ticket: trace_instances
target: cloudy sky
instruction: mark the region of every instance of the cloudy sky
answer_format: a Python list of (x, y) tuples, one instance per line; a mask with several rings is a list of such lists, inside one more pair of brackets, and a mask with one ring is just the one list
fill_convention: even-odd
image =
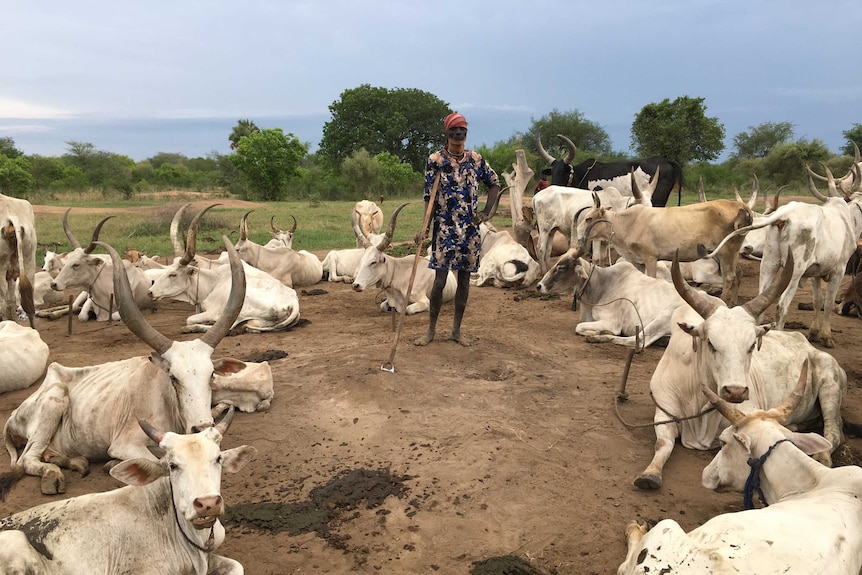
[(704, 97), (708, 115), (725, 125), (728, 150), (734, 135), (764, 122), (793, 122), (796, 138), (821, 139), (835, 152), (844, 142), (841, 132), (862, 121), (862, 76), (859, 72), (858, 40), (862, 19), (857, 0), (652, 0), (555, 1), (271, 0), (148, 0), (144, 2), (41, 0), (35, 2), (3, 1), (0, 22), (0, 137), (10, 137), (27, 154), (61, 155), (70, 140), (90, 142), (98, 148), (143, 159), (161, 151), (198, 156), (210, 151), (229, 152), (227, 134), (239, 118), (253, 119), (260, 127), (280, 127), (316, 148), (331, 105), (343, 91), (364, 84), (388, 88), (417, 88), (435, 95), (468, 117), (471, 146), (502, 141), (552, 110), (577, 111), (607, 129), (615, 149), (629, 152), (631, 122), (644, 105), (681, 96)]

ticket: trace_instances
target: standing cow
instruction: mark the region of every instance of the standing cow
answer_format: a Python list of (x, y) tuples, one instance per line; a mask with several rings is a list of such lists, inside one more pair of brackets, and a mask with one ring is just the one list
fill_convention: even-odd
[(654, 174), (658, 180), (651, 200), (654, 207), (665, 207), (672, 192), (676, 191), (680, 205), (683, 183), (681, 166), (675, 161), (659, 157), (653, 157), (622, 162), (604, 163), (591, 158), (576, 165), (572, 165), (576, 152), (576, 148), (572, 141), (563, 135), (557, 135), (565, 143), (568, 153), (564, 159), (556, 159), (545, 150), (541, 141), (541, 135), (537, 133), (536, 143), (540, 156), (550, 164), (550, 168), (546, 170), (551, 185), (558, 185), (591, 190), (613, 186), (626, 195), (632, 195), (628, 176), (633, 170), (640, 189), (647, 189)]
[(17, 287), (20, 294), (20, 303), (30, 322), (30, 327), (34, 328), (35, 308), (33, 293), (35, 280), (37, 240), (34, 215), (32, 205), (26, 200), (10, 197), (0, 194), (0, 319), (13, 320), (17, 319), (17, 299), (14, 295), (17, 279)]

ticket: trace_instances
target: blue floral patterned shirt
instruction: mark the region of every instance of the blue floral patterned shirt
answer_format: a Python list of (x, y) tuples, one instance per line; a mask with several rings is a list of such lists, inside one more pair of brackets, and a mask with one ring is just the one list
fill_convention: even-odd
[(435, 269), (465, 270), (473, 272), (478, 270), (481, 243), (478, 223), (475, 217), (478, 213), (479, 181), (490, 187), (499, 184), (499, 177), (479, 153), (467, 149), (459, 160), (442, 150), (431, 154), (427, 160), (425, 172), (425, 186), (423, 199), (427, 201), (436, 176), (439, 171), (441, 176), (432, 218), (433, 230), (431, 237), (431, 255), (429, 267)]

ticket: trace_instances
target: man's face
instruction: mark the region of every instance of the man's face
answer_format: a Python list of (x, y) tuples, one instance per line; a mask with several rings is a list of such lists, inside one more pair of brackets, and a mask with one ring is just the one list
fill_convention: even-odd
[(454, 127), (450, 129), (446, 132), (448, 138), (457, 141), (463, 141), (466, 139), (467, 131), (466, 127), (458, 126), (460, 127)]

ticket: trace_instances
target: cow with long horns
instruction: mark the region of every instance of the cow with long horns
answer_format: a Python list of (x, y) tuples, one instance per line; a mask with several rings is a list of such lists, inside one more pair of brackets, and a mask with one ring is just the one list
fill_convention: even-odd
[[(213, 426), (211, 383), (214, 371), (212, 353), (234, 323), (243, 305), (246, 283), (242, 264), (228, 238), (224, 237), (232, 273), (231, 294), (217, 323), (198, 339), (187, 341), (173, 341), (147, 323), (134, 301), (125, 268), (119, 265), (113, 266), (113, 281), (120, 314), (127, 327), (153, 350), (150, 355), (85, 367), (66, 367), (55, 362), (51, 364), (40, 387), (12, 412), (5, 425), (3, 437), (11, 460), (11, 472), (0, 475), (0, 501), (16, 481), (25, 474), (41, 477), (41, 491), (46, 494), (64, 493), (65, 479), (61, 467), (87, 474), (90, 460), (107, 460), (110, 465), (119, 460), (143, 457), (155, 461), (147, 446), (149, 440), (134, 421), (141, 416), (161, 428), (182, 433), (192, 433)], [(100, 242), (116, 261), (121, 257), (113, 248)]]
[[(793, 387), (803, 363), (807, 361), (810, 367), (803, 399), (787, 420), (787, 424), (800, 424), (822, 416), (825, 435), (835, 449), (840, 445), (842, 428), (841, 406), (847, 387), (847, 374), (831, 355), (815, 348), (799, 332), (770, 331), (769, 325), (758, 324), (758, 317), (776, 300), (791, 280), (793, 272), (792, 254), (778, 278), (765, 290), (744, 305), (729, 307), (719, 299), (693, 289), (682, 279), (677, 258), (672, 265), (673, 284), (687, 305), (679, 307), (671, 317), (671, 338), (650, 380), (650, 391), (656, 406), (654, 419), (656, 439), (654, 456), (650, 464), (635, 480), (635, 485), (643, 489), (656, 489), (662, 485), (662, 470), (678, 439), (689, 449), (707, 450), (715, 447), (719, 433), (727, 423), (719, 413), (707, 411), (708, 403), (700, 388), (704, 384), (726, 400), (741, 403), (741, 409), (768, 409), (781, 403)], [(818, 455), (823, 462), (831, 463), (829, 451)]]
[[(436, 273), (421, 262), (416, 266), (416, 273), (408, 302), (407, 295), (410, 278), (416, 256), (406, 256), (398, 259), (384, 253), (390, 244), (395, 228), (398, 214), (408, 203), (398, 207), (391, 215), (382, 241), (375, 245), (356, 229), (357, 236), (365, 238), (365, 251), (363, 255), (352, 286), (354, 291), (360, 292), (373, 286), (384, 291), (386, 298), (380, 306), (381, 311), (389, 311), (393, 309), (400, 314), (405, 310), (408, 315), (428, 311), (430, 304), (430, 293)], [(456, 288), (456, 279), (450, 271), (443, 293), (443, 302), (454, 299)]]
[(647, 189), (654, 178), (658, 179), (651, 200), (653, 206), (662, 207), (666, 205), (669, 197), (676, 190), (680, 204), (683, 183), (681, 166), (675, 161), (659, 157), (652, 157), (628, 161), (608, 163), (599, 162), (592, 158), (586, 160), (576, 165), (572, 165), (577, 149), (570, 139), (560, 134), (557, 135), (565, 144), (568, 154), (562, 159), (556, 158), (546, 151), (541, 141), (541, 135), (537, 132), (536, 143), (539, 155), (551, 165), (543, 174), (549, 176), (550, 184), (591, 190), (613, 186), (625, 195), (631, 195), (629, 173), (634, 172), (640, 189)]

